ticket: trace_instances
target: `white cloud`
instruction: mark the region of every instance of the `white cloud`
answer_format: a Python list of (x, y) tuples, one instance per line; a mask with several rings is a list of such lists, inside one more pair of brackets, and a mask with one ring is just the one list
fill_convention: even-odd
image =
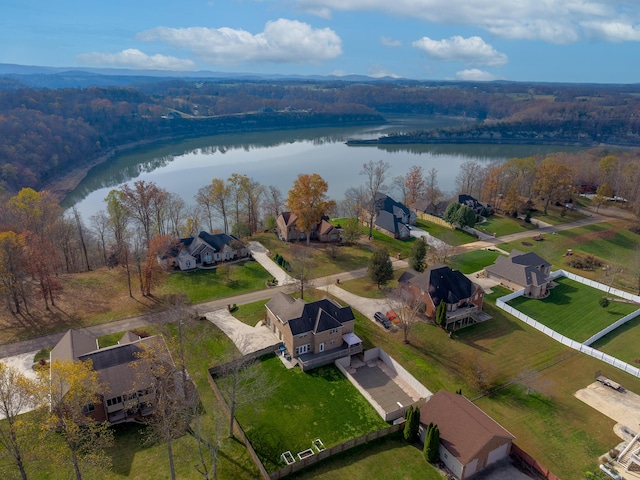
[(381, 43), (383, 46), (392, 47), (398, 47), (402, 46), (402, 42), (388, 37), (382, 36), (380, 39)]
[(618, 21), (612, 21), (610, 22), (584, 22), (582, 25), (585, 31), (591, 36), (613, 42), (640, 41), (640, 26)]
[(491, 81), (499, 78), (488, 72), (477, 69), (467, 69), (460, 71), (456, 72), (456, 79), (466, 81)]
[(632, 2), (627, 0), (395, 0), (391, 3), (387, 0), (296, 0), (300, 8), (310, 13), (317, 11), (340, 11), (380, 11), (397, 16), (404, 16), (423, 19), (435, 23), (451, 25), (467, 25), (481, 28), (498, 36), (513, 39), (541, 40), (553, 43), (564, 44), (575, 42), (597, 30), (590, 22), (600, 23), (609, 26), (600, 28), (600, 38), (612, 41), (639, 40), (635, 25), (640, 21), (640, 12)]
[(473, 65), (500, 66), (508, 63), (508, 59), (506, 55), (497, 51), (490, 45), (485, 43), (483, 39), (477, 36), (466, 38), (459, 36), (454, 36), (448, 39), (434, 40), (426, 36), (412, 43), (413, 46), (422, 50), (432, 59), (446, 61), (461, 62)]
[(267, 23), (263, 32), (254, 35), (247, 31), (223, 27), (218, 29), (202, 27), (179, 28), (159, 27), (138, 34), (137, 38), (146, 41), (160, 41), (175, 47), (186, 49), (205, 61), (215, 64), (235, 64), (245, 62), (308, 63), (314, 63), (335, 58), (342, 54), (342, 42), (339, 36), (330, 28), (314, 29), (307, 23), (284, 19), (279, 19)]
[(196, 64), (192, 60), (184, 59), (158, 54), (152, 55), (148, 55), (137, 49), (128, 49), (115, 53), (106, 53), (94, 52), (77, 55), (78, 60), (87, 64), (138, 69), (175, 70), (192, 70), (196, 68)]

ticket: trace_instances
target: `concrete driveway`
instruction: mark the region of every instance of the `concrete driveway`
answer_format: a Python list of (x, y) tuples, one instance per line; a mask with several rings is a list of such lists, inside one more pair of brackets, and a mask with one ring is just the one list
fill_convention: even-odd
[(414, 226), (411, 226), (410, 235), (415, 238), (423, 238), (426, 243), (431, 246), (437, 249), (439, 248), (443, 248), (447, 247), (447, 244), (441, 240), (433, 236), (429, 233), (425, 231)]
[(359, 296), (351, 293), (335, 285), (328, 285), (322, 289), (325, 289), (329, 293), (368, 317), (373, 322), (380, 326), (380, 328), (384, 328), (380, 323), (375, 321), (374, 317), (374, 313), (378, 311), (384, 312), (388, 311), (390, 307), (387, 299), (372, 299)]
[(215, 310), (204, 314), (205, 317), (223, 331), (234, 343), (240, 352), (244, 355), (272, 346), (276, 345), (281, 342), (270, 329), (260, 323), (254, 327), (252, 327), (241, 322), (225, 309)]
[(261, 244), (255, 241), (248, 242), (248, 247), (254, 259), (274, 277), (278, 280), (278, 285), (282, 286), (296, 283), (296, 281), (289, 275), (276, 263), (269, 257), (267, 249)]

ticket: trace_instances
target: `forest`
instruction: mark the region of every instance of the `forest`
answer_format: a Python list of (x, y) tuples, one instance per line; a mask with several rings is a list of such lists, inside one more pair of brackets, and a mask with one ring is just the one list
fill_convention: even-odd
[(50, 182), (127, 146), (135, 146), (154, 141), (243, 131), (374, 123), (383, 123), (385, 114), (421, 114), (459, 117), (473, 120), (468, 126), (396, 136), (382, 137), (380, 143), (535, 143), (634, 146), (640, 145), (639, 121), (635, 114), (640, 106), (637, 85), (530, 84), (501, 82), (473, 83), (399, 81), (395, 82), (354, 82), (330, 80), (234, 81), (226, 80), (153, 79), (132, 81), (130, 86), (100, 86), (76, 88), (47, 88), (25, 87), (26, 83), (12, 77), (0, 78), (0, 188), (14, 194), (24, 187), (44, 189)]

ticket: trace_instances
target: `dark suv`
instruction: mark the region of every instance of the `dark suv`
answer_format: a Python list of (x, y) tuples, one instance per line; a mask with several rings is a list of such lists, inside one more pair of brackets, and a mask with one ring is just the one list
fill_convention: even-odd
[(374, 317), (374, 319), (380, 323), (388, 330), (391, 326), (391, 321), (381, 312), (375, 312)]

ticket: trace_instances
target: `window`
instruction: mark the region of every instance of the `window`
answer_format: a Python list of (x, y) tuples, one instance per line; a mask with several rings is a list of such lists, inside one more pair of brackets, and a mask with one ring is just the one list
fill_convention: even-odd
[(307, 333), (303, 333), (305, 334), (301, 334), (297, 337), (300, 338), (305, 338), (307, 335)]
[(86, 414), (94, 411), (95, 409), (95, 405), (92, 403), (90, 403), (84, 406), (82, 411)]
[(332, 328), (334, 329), (330, 329), (329, 332), (330, 335), (333, 334), (337, 333), (339, 329), (337, 328)]

